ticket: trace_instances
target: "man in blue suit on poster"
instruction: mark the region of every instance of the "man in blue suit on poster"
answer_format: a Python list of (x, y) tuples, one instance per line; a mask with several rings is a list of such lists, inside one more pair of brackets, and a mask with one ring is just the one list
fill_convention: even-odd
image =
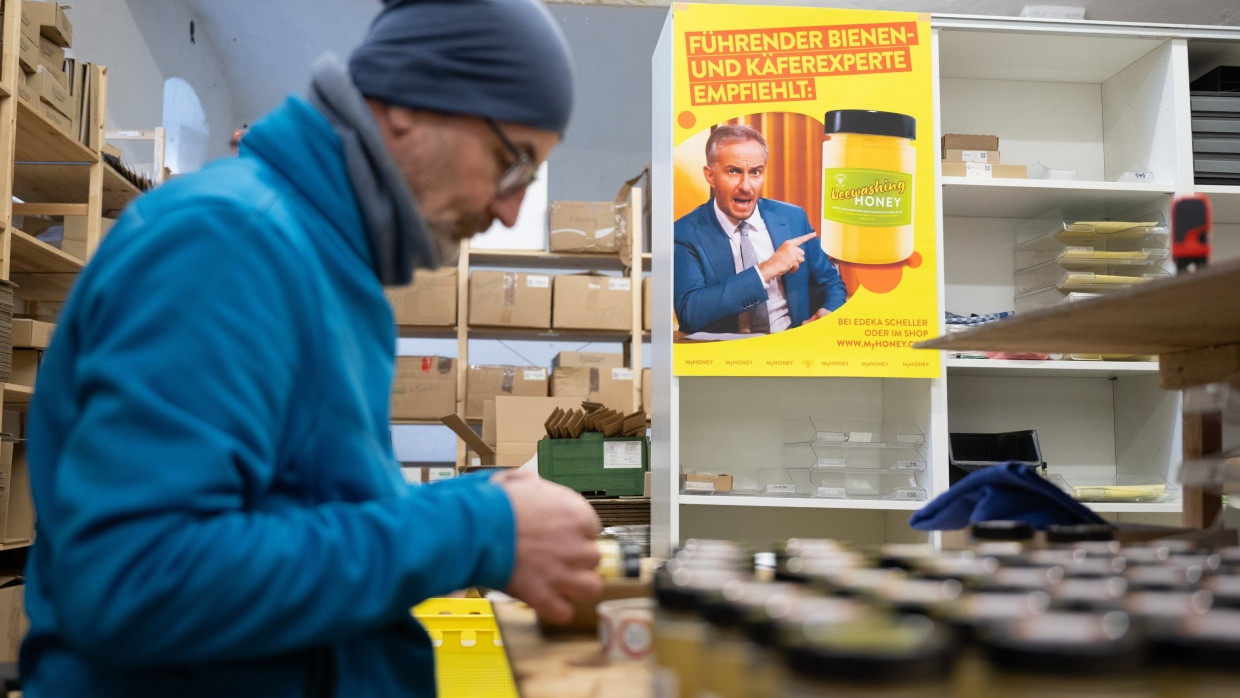
[(674, 222), (674, 308), (682, 333), (774, 333), (820, 319), (844, 304), (847, 290), (837, 270), (822, 250), (804, 210), (795, 205), (761, 197), (769, 154), (765, 138), (757, 129), (741, 124), (727, 124), (717, 127), (707, 139), (704, 175), (713, 190), (712, 199)]

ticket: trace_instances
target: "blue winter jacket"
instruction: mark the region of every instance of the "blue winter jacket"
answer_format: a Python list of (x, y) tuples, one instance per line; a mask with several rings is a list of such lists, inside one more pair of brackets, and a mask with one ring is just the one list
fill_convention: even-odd
[(413, 489), (403, 483), (391, 444), (388, 413), (396, 339), (393, 317), (371, 264), (372, 256), (338, 141), (327, 121), (305, 101), (293, 97), (248, 132), (240, 154), (165, 185), (131, 204), (75, 284), (41, 368), (29, 416), (29, 459), (38, 529), (28, 565), (26, 603), (32, 626), (20, 654), (27, 698), (101, 696), (241, 697), (434, 695), (433, 657), (428, 635), (410, 616), (410, 606), (427, 597), (472, 585), (505, 588), (514, 562), (515, 529), (510, 503), (501, 489), (475, 477)]

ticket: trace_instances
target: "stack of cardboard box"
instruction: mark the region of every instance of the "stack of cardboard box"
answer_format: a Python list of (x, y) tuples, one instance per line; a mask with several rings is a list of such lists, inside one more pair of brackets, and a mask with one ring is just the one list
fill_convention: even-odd
[(942, 176), (989, 178), (1027, 178), (1027, 166), (1000, 163), (999, 137), (994, 135), (944, 134), (941, 139), (942, 155)]
[(22, 2), (18, 54), (20, 68), (17, 89), (20, 98), (62, 132), (93, 149), (101, 148), (103, 115), (100, 93), (104, 67), (65, 57), (65, 49), (72, 46), (73, 27), (65, 12), (69, 7), (57, 3), (28, 0)]
[(572, 329), (626, 331), (631, 328), (633, 320), (633, 282), (628, 276), (613, 276), (592, 273), (588, 274), (559, 274), (554, 277), (552, 328), (557, 329)]
[(396, 374), (391, 396), (390, 417), (393, 421), (412, 420), (437, 420), (456, 411), (457, 391), (456, 358), (435, 356), (399, 356), (396, 361)]
[(30, 1), (22, 3), (19, 61), (20, 66), (18, 94), (65, 134), (73, 136), (73, 101), (70, 91), (70, 77), (65, 71), (65, 49), (71, 45), (72, 27), (61, 6), (54, 2), (39, 2)]
[(614, 253), (618, 251), (616, 216), (627, 215), (626, 207), (610, 201), (552, 201), (549, 207), (549, 251), (572, 253)]
[(565, 351), (559, 353), (553, 358), (550, 382), (550, 395), (554, 397), (568, 397), (600, 403), (625, 412), (633, 411), (637, 406), (633, 404), (634, 388), (634, 374), (632, 369), (624, 366), (624, 357), (618, 353)]
[(552, 278), (550, 274), (480, 270), (476, 270), (471, 273), (469, 281), (469, 305), (468, 322), (471, 327), (509, 327), (539, 329), (551, 328), (552, 294)]
[(533, 366), (491, 365), (469, 365), (468, 370), (464, 418), (471, 420), (481, 420), (484, 415), (484, 405), (487, 400), (492, 400), (501, 395), (536, 397), (546, 397), (548, 393), (548, 373), (546, 368)]
[(436, 271), (417, 270), (411, 285), (402, 287), (389, 287), (384, 291), (392, 307), (395, 322), (398, 326), (453, 327), (457, 321), (458, 293), (458, 271), (454, 268), (443, 268)]

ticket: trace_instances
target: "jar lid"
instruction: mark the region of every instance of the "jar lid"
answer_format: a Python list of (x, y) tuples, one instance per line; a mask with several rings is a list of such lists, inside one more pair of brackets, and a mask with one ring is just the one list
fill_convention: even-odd
[(1034, 537), (1034, 529), (1032, 525), (1026, 522), (1010, 520), (990, 520), (973, 523), (971, 527), (971, 534), (974, 539), (981, 540), (1028, 540)]
[(744, 578), (744, 574), (734, 570), (709, 567), (704, 568), (681, 564), (677, 565), (678, 560), (671, 560), (654, 571), (653, 588), (654, 596), (661, 608), (685, 611), (697, 611), (704, 595), (717, 590), (729, 581)]
[(1173, 634), (1156, 638), (1156, 651), (1159, 657), (1184, 666), (1232, 673), (1240, 670), (1236, 658), (1240, 652), (1240, 609), (1213, 609), (1201, 615), (1185, 617)]
[(1148, 639), (1132, 626), (1127, 615), (1120, 612), (1057, 612), (1053, 611), (980, 630), (980, 642), (990, 663), (1003, 670), (1051, 675), (1094, 676), (1117, 676), (1139, 671), (1144, 667), (1149, 647)]
[(1052, 524), (1047, 527), (1046, 534), (1047, 541), (1051, 543), (1069, 543), (1087, 541), (1110, 541), (1115, 539), (1115, 529), (1109, 524), (1076, 524), (1070, 525)]
[(898, 113), (870, 110), (835, 110), (826, 113), (824, 117), (824, 133), (853, 133), (896, 137), (915, 140), (916, 136), (916, 121), (912, 116)]
[(811, 620), (782, 634), (783, 649), (789, 668), (798, 675), (835, 682), (856, 683), (907, 683), (946, 678), (952, 667), (951, 652), (954, 647), (953, 636), (948, 628), (923, 616), (888, 616), (877, 614), (842, 623), (819, 623)]

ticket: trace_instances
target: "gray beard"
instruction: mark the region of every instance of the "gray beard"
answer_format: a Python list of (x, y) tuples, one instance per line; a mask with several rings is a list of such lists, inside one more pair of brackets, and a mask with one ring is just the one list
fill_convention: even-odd
[(456, 266), (460, 256), (460, 242), (453, 237), (453, 227), (445, 224), (431, 223), (429, 227), (439, 266)]

